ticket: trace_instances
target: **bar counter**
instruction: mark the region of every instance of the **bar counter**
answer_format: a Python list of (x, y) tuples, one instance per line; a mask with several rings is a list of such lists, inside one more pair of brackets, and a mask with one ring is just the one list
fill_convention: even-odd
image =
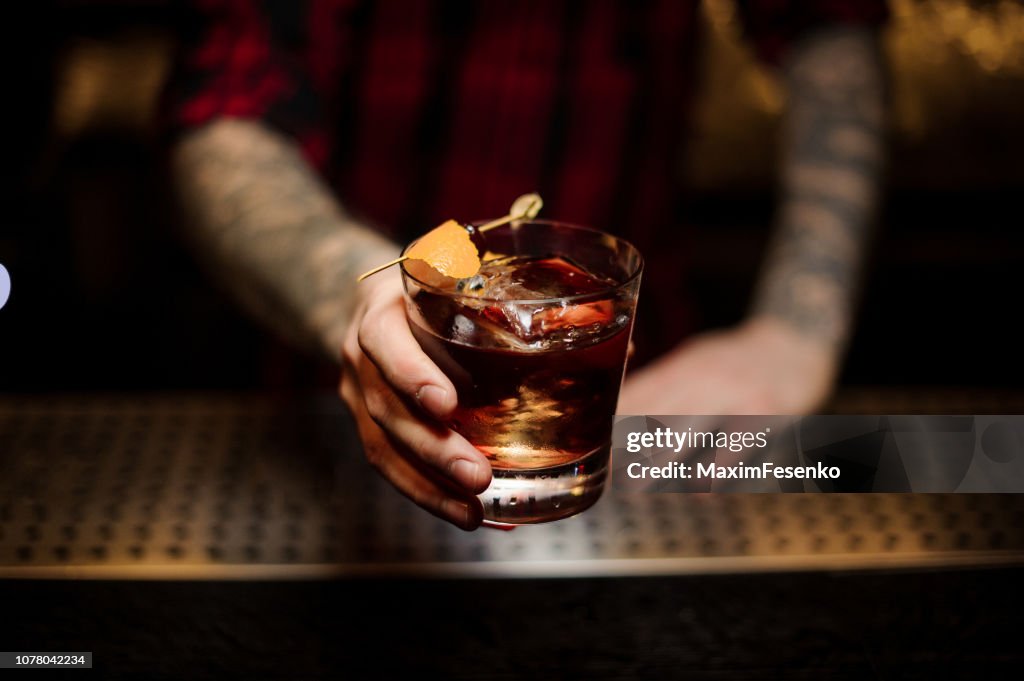
[[(461, 532), (417, 509), (380, 480), (363, 460), (350, 423), (334, 398), (149, 394), (2, 397), (0, 405), (0, 593), (8, 607), (3, 638), (7, 650), (94, 651), (94, 666), (115, 674), (161, 678), (271, 677), (288, 669), (287, 678), (433, 676), (460, 678), (897, 678), (986, 671), (998, 679), (1024, 662), (1019, 639), (1024, 550), (1024, 495), (888, 494), (620, 494), (613, 487), (591, 511), (565, 521), (504, 531)], [(870, 413), (1020, 413), (1022, 399), (1014, 394), (861, 390), (839, 395), (834, 411)]]

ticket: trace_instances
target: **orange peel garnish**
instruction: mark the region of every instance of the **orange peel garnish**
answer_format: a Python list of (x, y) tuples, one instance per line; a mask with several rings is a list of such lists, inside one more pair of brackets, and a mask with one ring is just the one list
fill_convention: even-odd
[[(405, 255), (373, 268), (362, 274), (356, 280), (360, 282), (375, 274), (406, 260), (420, 260), (444, 276), (457, 279), (463, 279), (476, 275), (482, 265), (476, 246), (471, 240), (469, 230), (454, 220), (448, 220), (426, 234), (414, 243)], [(535, 193), (519, 196), (512, 206), (508, 215), (486, 223), (476, 228), (478, 234), (508, 223), (535, 218), (543, 205), (541, 197)]]
[(445, 276), (460, 279), (474, 276), (480, 269), (480, 260), (477, 247), (473, 244), (468, 230), (454, 220), (448, 220), (424, 235), (414, 243), (406, 253), (408, 259), (421, 260)]

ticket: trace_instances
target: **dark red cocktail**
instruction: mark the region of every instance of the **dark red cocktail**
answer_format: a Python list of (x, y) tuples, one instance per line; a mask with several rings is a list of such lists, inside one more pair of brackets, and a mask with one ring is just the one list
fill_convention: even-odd
[(460, 403), (449, 424), (489, 457), (495, 475), (491, 487), (481, 495), (486, 519), (510, 523), (542, 522), (573, 514), (591, 505), (600, 496), (607, 470), (612, 419), (624, 370), (642, 262), (633, 246), (600, 232), (540, 221), (499, 228), (475, 237), (485, 260), (478, 275), (461, 281), (439, 276), (418, 262), (403, 265), (411, 327), (422, 348), (455, 384)]

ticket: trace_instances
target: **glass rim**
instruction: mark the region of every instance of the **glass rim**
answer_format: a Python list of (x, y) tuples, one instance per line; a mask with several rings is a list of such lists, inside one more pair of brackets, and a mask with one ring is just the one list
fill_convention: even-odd
[[(546, 298), (498, 298), (472, 295), (439, 288), (419, 279), (407, 270), (405, 260), (399, 264), (403, 279), (410, 279), (421, 288), (451, 298), (461, 298), (494, 303), (512, 303), (549, 304), (569, 302), (582, 302), (603, 297), (610, 292), (617, 291), (630, 285), (642, 275), (645, 263), (643, 256), (633, 243), (608, 232), (567, 222), (548, 219), (530, 219), (507, 224), (496, 229), (515, 226), (537, 225), (566, 228), (573, 231), (584, 232), (611, 238), (624, 245), (636, 253), (637, 264), (634, 270), (622, 281), (599, 291)], [(402, 251), (402, 256), (419, 240), (417, 239), (408, 244)], [(487, 223), (481, 220), (469, 224), (476, 226)]]

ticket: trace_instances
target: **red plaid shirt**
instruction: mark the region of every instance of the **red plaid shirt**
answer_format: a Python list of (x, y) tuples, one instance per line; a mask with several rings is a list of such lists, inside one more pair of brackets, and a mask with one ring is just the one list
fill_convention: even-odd
[[(624, 234), (638, 245), (648, 260), (644, 298), (679, 307), (681, 245), (672, 201), (692, 76), (697, 0), (331, 0), (289, 1), (201, 0), (169, 92), (168, 111), (174, 128), (197, 126), (219, 117), (257, 118), (294, 137), (351, 209), (403, 242), (450, 217), (469, 220), (503, 215), (513, 197), (536, 189), (546, 200), (544, 215)], [(746, 31), (763, 57), (775, 62), (799, 32), (829, 22), (878, 23), (886, 16), (883, 0), (749, 0), (739, 2)], [(661, 337), (678, 340), (686, 315), (677, 309), (662, 317)], [(677, 328), (664, 327), (670, 317)]]

